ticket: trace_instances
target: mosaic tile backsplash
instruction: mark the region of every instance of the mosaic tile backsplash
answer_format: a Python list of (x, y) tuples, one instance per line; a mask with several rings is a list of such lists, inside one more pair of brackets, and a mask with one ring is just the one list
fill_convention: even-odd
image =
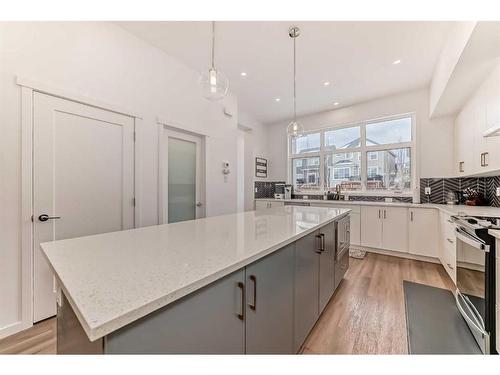
[(261, 198), (274, 198), (275, 188), (276, 190), (276, 184), (283, 184), (286, 182), (282, 181), (255, 181), (254, 188), (254, 196), (256, 199)]
[[(496, 187), (500, 187), (500, 176), (496, 176), (492, 177), (483, 177), (473, 178), (469, 177), (463, 178), (424, 178), (420, 179), (420, 195), (421, 203), (427, 203), (446, 204), (446, 195), (448, 191), (462, 191), (467, 188), (472, 188), (483, 194), (488, 205), (498, 207), (500, 207), (500, 197), (496, 197)], [(425, 187), (431, 187), (431, 195), (425, 195)]]
[[(421, 203), (427, 203), (446, 204), (446, 195), (448, 191), (461, 191), (467, 188), (473, 188), (482, 193), (484, 196), (488, 205), (496, 207), (500, 207), (500, 197), (496, 196), (496, 188), (500, 186), (500, 176), (484, 177), (474, 178), (470, 177), (462, 178), (424, 178), (420, 179), (420, 195)], [(255, 181), (255, 198), (274, 198), (275, 189), (275, 185), (281, 183), (286, 183), (283, 181)], [(365, 196), (349, 195), (349, 200), (354, 201), (385, 201), (385, 196)], [(399, 202), (412, 203), (412, 197), (392, 197), (394, 202)], [(308, 199), (312, 200), (319, 199), (323, 199), (322, 195), (309, 194)], [(305, 194), (293, 194), (291, 198), (298, 199), (302, 199)], [(431, 193), (429, 196), (425, 194), (425, 187), (431, 187)]]

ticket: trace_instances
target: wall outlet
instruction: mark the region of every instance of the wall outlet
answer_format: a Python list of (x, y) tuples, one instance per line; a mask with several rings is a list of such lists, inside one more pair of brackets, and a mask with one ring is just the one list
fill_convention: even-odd
[(431, 193), (431, 187), (425, 187), (424, 192), (425, 190), (425, 195), (430, 195)]
[(500, 187), (496, 187), (496, 196), (500, 197)]

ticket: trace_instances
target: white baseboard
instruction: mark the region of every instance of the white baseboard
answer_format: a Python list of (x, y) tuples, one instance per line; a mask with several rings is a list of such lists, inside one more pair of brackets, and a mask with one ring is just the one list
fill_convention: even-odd
[(33, 325), (32, 323), (28, 324), (23, 322), (17, 322), (1, 328), (0, 329), (0, 339), (2, 339), (12, 335), (29, 328)]
[(440, 260), (438, 258), (416, 255), (408, 253), (395, 251), (380, 249), (365, 247), (351, 244), (351, 248), (355, 249), (378, 254), (398, 257), (408, 259), (423, 261), (432, 263), (441, 264)]

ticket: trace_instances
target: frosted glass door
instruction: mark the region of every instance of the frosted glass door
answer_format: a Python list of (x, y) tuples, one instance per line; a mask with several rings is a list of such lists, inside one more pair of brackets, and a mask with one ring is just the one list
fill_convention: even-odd
[(197, 143), (170, 137), (168, 139), (168, 222), (171, 223), (182, 221), (196, 219), (196, 175), (197, 147)]

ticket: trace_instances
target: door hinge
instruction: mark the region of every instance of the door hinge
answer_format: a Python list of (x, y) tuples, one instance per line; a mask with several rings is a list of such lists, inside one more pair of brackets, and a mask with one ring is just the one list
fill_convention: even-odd
[(136, 199), (134, 196), (132, 199), (132, 203), (135, 208), (136, 205)]
[(134, 131), (133, 136), (133, 141), (136, 142), (136, 131)]

